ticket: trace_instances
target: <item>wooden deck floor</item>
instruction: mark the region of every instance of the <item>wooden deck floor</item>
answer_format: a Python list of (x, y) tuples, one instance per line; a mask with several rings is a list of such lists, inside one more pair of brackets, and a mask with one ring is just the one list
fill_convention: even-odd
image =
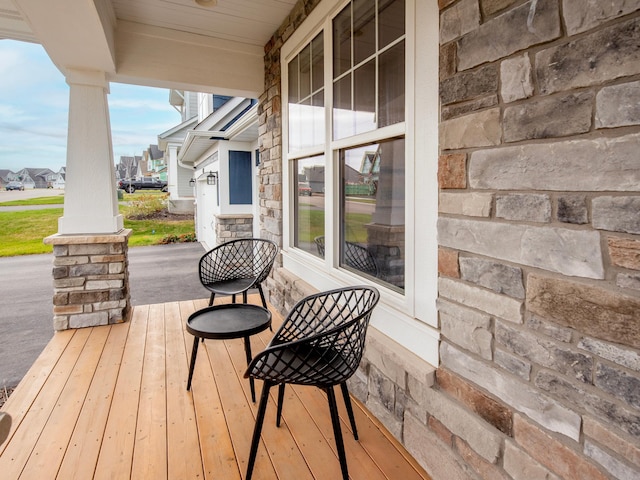
[[(135, 307), (130, 321), (123, 324), (60, 332), (55, 335), (3, 408), (14, 419), (8, 440), (0, 448), (0, 477), (5, 480), (20, 479), (174, 479), (215, 479), (230, 480), (244, 478), (257, 405), (251, 403), (248, 380), (241, 378), (246, 366), (242, 340), (207, 341), (198, 353), (192, 391), (186, 392), (188, 361), (193, 339), (184, 329), (185, 320), (194, 310), (207, 306), (204, 300)], [(335, 480), (341, 478), (326, 398), (318, 389), (307, 387), (287, 388), (281, 428), (275, 428), (275, 399), (269, 404), (254, 474), (255, 479)], [(351, 480), (429, 479), (427, 475), (396, 441), (354, 402), (360, 441), (353, 440), (345, 411), (340, 411)], [(262, 349), (273, 333), (267, 331), (251, 338), (254, 354)], [(274, 311), (274, 327), (283, 320)]]

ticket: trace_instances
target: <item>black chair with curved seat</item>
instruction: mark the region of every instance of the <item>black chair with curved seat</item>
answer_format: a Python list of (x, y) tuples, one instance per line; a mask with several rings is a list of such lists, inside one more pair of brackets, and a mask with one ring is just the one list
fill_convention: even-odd
[(297, 303), (290, 312), (265, 350), (253, 358), (244, 376), (264, 380), (253, 436), (247, 470), (246, 480), (250, 480), (255, 462), (270, 389), (279, 384), (276, 424), (280, 425), (284, 396), (285, 384), (291, 384), (315, 386), (325, 391), (327, 395), (338, 454), (344, 480), (348, 479), (347, 464), (334, 390), (334, 386), (340, 385), (354, 436), (358, 440), (355, 420), (346, 382), (356, 371), (362, 358), (366, 333), (372, 311), (379, 299), (379, 293), (375, 288), (364, 286), (355, 286), (323, 292), (306, 297)]
[(204, 254), (199, 261), (199, 274), (202, 285), (211, 292), (209, 306), (213, 305), (215, 294), (232, 295), (232, 300), (235, 304), (237, 294), (243, 294), (243, 303), (247, 303), (247, 291), (256, 287), (259, 291), (263, 306), (267, 308), (265, 297), (261, 285), (268, 275), (274, 263), (278, 249), (277, 245), (270, 240), (253, 238), (232, 240), (216, 247)]

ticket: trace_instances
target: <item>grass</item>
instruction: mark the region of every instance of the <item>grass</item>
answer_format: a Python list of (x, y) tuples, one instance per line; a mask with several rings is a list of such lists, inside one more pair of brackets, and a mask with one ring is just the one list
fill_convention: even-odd
[[(48, 253), (52, 251), (52, 246), (43, 244), (43, 238), (58, 232), (58, 218), (63, 215), (63, 208), (51, 208), (49, 209), (0, 212), (0, 229), (2, 241), (0, 245), (0, 257), (22, 255)], [(160, 219), (133, 220), (125, 217), (124, 226), (132, 230), (132, 234), (129, 238), (129, 246), (136, 246), (153, 245), (167, 243), (166, 238), (179, 238), (183, 236), (193, 239), (194, 224), (193, 220), (185, 220), (175, 221)], [(141, 194), (125, 195), (125, 201), (143, 201), (140, 199), (148, 193)], [(49, 197), (42, 197), (46, 200), (33, 198), (29, 205), (47, 204)], [(123, 213), (131, 207), (121, 205), (120, 210)], [(63, 197), (57, 197), (59, 203)]]
[(0, 202), (0, 206), (18, 206), (41, 205), (62, 205), (64, 202), (64, 196), (60, 195), (56, 196), (43, 197), (21, 200), (17, 200), (5, 202)]

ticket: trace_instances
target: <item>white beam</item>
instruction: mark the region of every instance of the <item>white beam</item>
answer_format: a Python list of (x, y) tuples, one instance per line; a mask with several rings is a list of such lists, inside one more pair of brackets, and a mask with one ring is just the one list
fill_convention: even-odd
[(37, 39), (43, 46), (54, 63), (65, 75), (68, 69), (92, 70), (110, 73), (115, 72), (114, 43), (113, 35), (115, 18), (109, 2), (102, 0), (58, 0), (53, 1), (31, 0), (13, 0)]
[(264, 87), (264, 74), (263, 51), (261, 47), (157, 27), (122, 21), (118, 21), (115, 38), (117, 60), (116, 73), (109, 76), (109, 81), (175, 89), (222, 94), (252, 98), (256, 98), (261, 94)]

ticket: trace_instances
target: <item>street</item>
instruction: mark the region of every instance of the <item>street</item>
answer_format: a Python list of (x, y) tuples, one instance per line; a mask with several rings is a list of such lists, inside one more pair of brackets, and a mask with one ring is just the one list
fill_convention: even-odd
[[(19, 382), (54, 334), (52, 301), (53, 295), (52, 254), (0, 257), (0, 387), (14, 386)], [(197, 243), (188, 243), (129, 248), (129, 261), (131, 305), (141, 305), (204, 298), (208, 298), (208, 293), (200, 284), (197, 271), (199, 258), (204, 252), (202, 245)]]

